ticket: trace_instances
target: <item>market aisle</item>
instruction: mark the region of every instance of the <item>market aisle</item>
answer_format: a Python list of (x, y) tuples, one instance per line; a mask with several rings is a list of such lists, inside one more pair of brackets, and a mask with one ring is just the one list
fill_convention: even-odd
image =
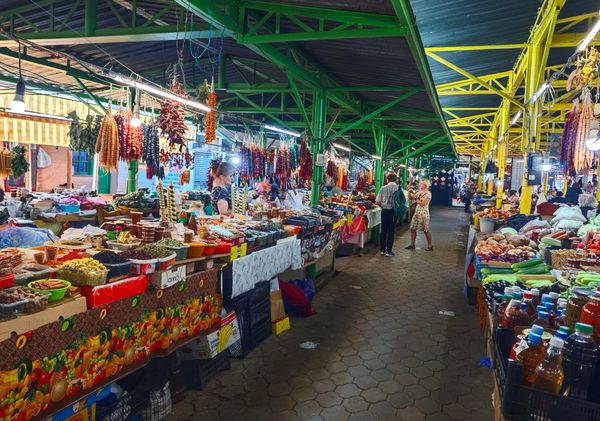
[[(292, 330), (279, 337), (272, 337), (243, 360), (232, 360), (232, 369), (221, 374), (202, 392), (190, 391), (183, 402), (175, 406), (171, 420), (293, 420), (297, 419), (354, 420), (384, 419), (395, 420), (473, 420), (484, 421), (493, 419), (491, 406), (492, 380), (488, 370), (479, 366), (479, 360), (485, 356), (484, 343), (477, 326), (477, 320), (462, 293), (462, 274), (464, 262), (466, 215), (459, 209), (439, 208), (432, 211), (432, 223), (435, 251), (431, 253), (421, 249), (412, 252), (402, 249), (409, 241), (409, 232), (405, 231), (396, 238), (396, 258), (381, 258), (374, 247), (362, 256), (339, 259), (336, 265), (341, 272), (315, 297), (314, 308), (319, 314), (308, 319), (292, 321)], [(318, 350), (302, 350), (297, 346), (304, 341), (319, 342)], [(455, 317), (438, 315), (440, 310), (455, 311)], [(419, 238), (416, 247), (425, 248), (425, 239)]]

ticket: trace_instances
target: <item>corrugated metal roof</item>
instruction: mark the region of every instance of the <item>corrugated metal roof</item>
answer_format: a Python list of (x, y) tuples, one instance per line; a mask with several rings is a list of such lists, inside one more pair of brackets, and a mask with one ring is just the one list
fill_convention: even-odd
[[(294, 43), (329, 74), (340, 86), (349, 87), (380, 86), (423, 86), (423, 81), (405, 38), (390, 38), (333, 40)], [(169, 83), (165, 68), (177, 62), (177, 45), (175, 41), (119, 43), (95, 45), (84, 44), (58, 47), (60, 49), (89, 62), (101, 65), (108, 64), (116, 71), (127, 74), (130, 70), (142, 74), (148, 74), (150, 79), (165, 86)], [(382, 14), (396, 16), (390, 0), (349, 1), (345, 0), (292, 0), (284, 3)], [(194, 65), (193, 54), (200, 54), (201, 48), (191, 52), (188, 40), (181, 53), (187, 83), (200, 84), (204, 78), (216, 77), (216, 65), (205, 62)], [(394, 91), (390, 92), (353, 92), (354, 96), (363, 100), (373, 108), (391, 101), (403, 93)], [(260, 56), (231, 39), (224, 39), (222, 53), (228, 56), (259, 60)], [(228, 83), (260, 83), (262, 79), (253, 77), (252, 69), (228, 66), (226, 76)], [(120, 23), (106, 2), (98, 2), (97, 28), (120, 28)], [(432, 113), (434, 109), (427, 93), (423, 92), (414, 95), (397, 106)], [(30, 22), (42, 29), (50, 28), (49, 12), (40, 8), (33, 8), (24, 14)], [(395, 121), (388, 123), (394, 127), (432, 129), (442, 131), (440, 121)], [(172, 0), (137, 0), (137, 6), (152, 14), (164, 8)], [(43, 69), (44, 76), (56, 83), (70, 88), (74, 87), (72, 79), (59, 71)], [(287, 78), (281, 70), (258, 64), (255, 68), (275, 81), (286, 83)], [(73, 14), (64, 29), (82, 32), (84, 23), (83, 8)], [(64, 15), (74, 3), (70, 0), (63, 0), (55, 4), (55, 16)], [(171, 25), (178, 24), (177, 6), (160, 17), (162, 21)], [(131, 12), (116, 0), (113, 4), (126, 22), (131, 21)], [(25, 0), (8, 0), (3, 3), (2, 9), (32, 4)], [(16, 32), (31, 30), (27, 22), (21, 22), (15, 28)], [(282, 27), (284, 31), (293, 25), (286, 18), (282, 18)], [(218, 30), (211, 45), (220, 45)], [(91, 89), (101, 89), (100, 85), (85, 82)], [(288, 96), (288, 106), (296, 107), (293, 99)], [(232, 93), (220, 93), (220, 98), (231, 97)], [(186, 24), (191, 23), (192, 15), (186, 14)], [(277, 98), (271, 106), (276, 108), (280, 105)], [(286, 45), (276, 44), (284, 50)], [(282, 2), (271, 0), (274, 4)], [(64, 64), (64, 60), (56, 60)], [(144, 18), (138, 17), (143, 23)]]

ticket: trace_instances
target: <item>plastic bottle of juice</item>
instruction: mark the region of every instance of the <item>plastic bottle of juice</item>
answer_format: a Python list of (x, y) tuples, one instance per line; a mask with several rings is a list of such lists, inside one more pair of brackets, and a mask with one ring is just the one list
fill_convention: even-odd
[(557, 305), (558, 309), (566, 310), (567, 304), (568, 303), (567, 299), (563, 298), (559, 298), (557, 301)]
[(556, 306), (553, 302), (549, 301), (545, 301), (544, 305), (548, 314), (548, 319), (552, 327), (554, 327), (555, 323), (556, 313)]
[(555, 329), (559, 329), (560, 327), (564, 326), (565, 322), (565, 311), (561, 309), (560, 308), (557, 312), (557, 314), (554, 321), (554, 327)]
[(543, 359), (545, 353), (542, 344), (542, 339), (541, 335), (533, 333), (529, 333), (526, 344), (520, 343), (523, 344), (516, 349), (516, 360), (520, 362), (523, 366), (522, 370), (521, 383), (526, 386), (532, 386), (534, 382), (536, 369), (537, 367)]
[[(538, 325), (543, 327), (544, 329), (548, 329), (551, 327), (550, 322), (548, 317), (549, 317), (548, 313), (544, 310), (540, 310), (538, 309), (537, 316), (537, 317), (533, 323), (534, 325)], [(538, 306), (538, 308), (541, 307), (542, 306)]]
[(564, 379), (563, 391), (564, 395), (582, 399), (587, 399), (590, 385), (592, 381), (596, 364), (598, 359), (598, 347), (592, 338), (593, 328), (590, 324), (576, 323), (575, 328), (575, 333), (571, 334), (567, 339), (563, 350), (563, 357)]
[(566, 340), (571, 333), (572, 333), (570, 328), (567, 326), (562, 326), (555, 332), (555, 336), (556, 336), (564, 340)]
[(527, 305), (527, 309), (526, 311), (530, 318), (534, 317), (536, 313), (536, 307), (534, 307), (533, 302), (533, 294), (530, 292), (524, 292), (523, 295), (523, 302)]
[(517, 326), (527, 326), (531, 325), (530, 319), (526, 312), (521, 309), (521, 301), (522, 297), (521, 293), (513, 293), (512, 298), (508, 305), (504, 314), (504, 317), (501, 321), (501, 326), (508, 329), (513, 329)]
[(541, 302), (543, 306), (546, 302), (552, 301), (552, 300), (549, 294), (543, 294), (541, 298)]
[[(521, 334), (517, 335), (515, 342), (513, 346), (509, 355), (509, 359), (516, 360), (516, 353), (517, 349), (526, 345), (527, 338), (529, 334), (536, 334), (542, 336), (544, 332), (544, 328), (538, 325), (534, 325), (529, 329), (525, 329)], [(525, 341), (524, 345), (521, 341)]]
[(597, 343), (600, 342), (600, 291), (594, 291), (590, 296), (589, 301), (584, 305), (582, 310), (580, 319), (582, 323), (588, 324), (592, 326), (594, 331), (593, 336), (594, 339)]
[(498, 307), (498, 312), (497, 314), (500, 320), (503, 318), (505, 312), (508, 305), (512, 298), (512, 294), (507, 294), (505, 293), (502, 298), (502, 302)]
[(559, 393), (562, 387), (564, 375), (562, 364), (562, 351), (565, 341), (555, 336), (550, 339), (550, 344), (543, 359), (537, 367), (535, 371), (535, 379), (533, 385), (534, 388), (555, 394)]
[(535, 288), (531, 288), (530, 292), (533, 296), (532, 301), (535, 309), (540, 303), (540, 296), (539, 289)]
[(555, 303), (556, 306), (557, 304), (557, 302), (560, 296), (558, 293), (555, 292), (551, 292), (547, 295), (549, 295), (553, 303)]

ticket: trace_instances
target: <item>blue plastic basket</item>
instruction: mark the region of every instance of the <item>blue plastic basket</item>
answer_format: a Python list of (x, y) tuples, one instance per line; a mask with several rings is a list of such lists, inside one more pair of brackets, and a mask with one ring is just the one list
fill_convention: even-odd
[(59, 204), (59, 208), (62, 212), (69, 213), (79, 213), (80, 211), (80, 205), (73, 205)]

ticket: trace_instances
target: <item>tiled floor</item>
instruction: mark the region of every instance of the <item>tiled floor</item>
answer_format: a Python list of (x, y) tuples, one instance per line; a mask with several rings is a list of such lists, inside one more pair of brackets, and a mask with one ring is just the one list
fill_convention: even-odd
[[(375, 248), (370, 248), (360, 256), (338, 259), (337, 268), (342, 272), (321, 290), (312, 305), (318, 314), (310, 318), (292, 321), (292, 330), (278, 337), (272, 337), (243, 360), (233, 360), (231, 370), (221, 373), (203, 392), (189, 391), (185, 400), (175, 406), (171, 420), (373, 420), (469, 420), (486, 421), (492, 419), (491, 392), (491, 377), (487, 368), (479, 366), (479, 360), (486, 355), (474, 312), (468, 306), (462, 292), (462, 275), (464, 264), (466, 217), (460, 210), (440, 208), (433, 211), (432, 224), (435, 252), (426, 252), (423, 237), (419, 237), (416, 251), (405, 251), (410, 233), (402, 232), (397, 238), (394, 258), (380, 257)], [(316, 350), (303, 350), (297, 346), (306, 340), (320, 343)], [(455, 317), (438, 315), (440, 310), (454, 311)]]

